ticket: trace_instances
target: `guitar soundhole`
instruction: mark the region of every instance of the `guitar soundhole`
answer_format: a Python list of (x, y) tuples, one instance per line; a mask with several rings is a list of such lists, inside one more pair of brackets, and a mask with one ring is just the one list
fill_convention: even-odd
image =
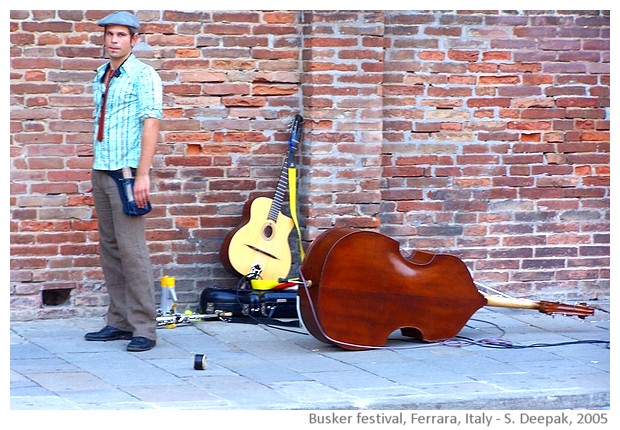
[(272, 238), (274, 231), (273, 226), (269, 225), (266, 225), (263, 230), (263, 236), (265, 240), (269, 240)]

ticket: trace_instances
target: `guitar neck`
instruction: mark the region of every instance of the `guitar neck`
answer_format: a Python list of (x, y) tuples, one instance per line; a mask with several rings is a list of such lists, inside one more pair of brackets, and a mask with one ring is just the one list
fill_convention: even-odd
[(268, 218), (273, 221), (277, 221), (278, 216), (281, 211), (282, 204), (285, 196), (288, 182), (288, 169), (286, 164), (282, 169), (278, 183), (275, 192), (274, 198), (269, 211)]

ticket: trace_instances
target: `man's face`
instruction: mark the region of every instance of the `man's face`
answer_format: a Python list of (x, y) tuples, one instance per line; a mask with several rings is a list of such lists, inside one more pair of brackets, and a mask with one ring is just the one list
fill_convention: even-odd
[(106, 27), (104, 35), (104, 45), (107, 56), (112, 60), (121, 60), (127, 57), (131, 52), (133, 45), (137, 42), (138, 34), (131, 35), (128, 28), (126, 26), (116, 25), (110, 25)]

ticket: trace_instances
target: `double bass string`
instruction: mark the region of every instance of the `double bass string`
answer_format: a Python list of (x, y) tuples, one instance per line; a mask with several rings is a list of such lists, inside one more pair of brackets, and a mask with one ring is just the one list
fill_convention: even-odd
[(481, 289), (506, 298), (513, 299), (514, 299), (514, 297), (493, 288), (487, 285), (474, 280), (474, 284)]
[[(573, 345), (584, 344), (607, 344), (607, 348), (610, 348), (610, 340), (582, 340), (553, 343), (541, 343), (526, 345), (521, 345), (515, 344), (511, 341), (502, 337), (507, 332), (493, 322), (473, 318), (469, 321), (475, 321), (487, 324), (495, 328), (500, 331), (500, 337), (494, 338), (484, 338), (474, 339), (458, 336), (452, 338), (434, 341), (427, 341), (415, 346), (400, 347), (394, 346), (373, 346), (353, 344), (347, 342), (343, 342), (333, 339), (325, 333), (318, 319), (312, 298), (308, 290), (307, 282), (300, 267), (298, 271), (301, 279), (300, 285), (306, 295), (314, 319), (323, 336), (332, 342), (337, 343), (344, 343), (349, 346), (366, 348), (371, 349), (385, 349), (394, 350), (424, 348), (434, 346), (448, 346), (452, 347), (475, 346), (502, 349), (517, 349), (549, 347)], [(420, 342), (420, 339), (399, 339), (407, 342)], [(468, 327), (476, 329), (478, 328), (467, 325)], [(500, 293), (500, 294), (508, 297), (506, 294)]]
[[(454, 342), (454, 339), (447, 339), (435, 341), (424, 341), (418, 345), (414, 346), (374, 346), (355, 344), (335, 340), (326, 333), (321, 325), (316, 312), (312, 298), (308, 290), (308, 284), (300, 267), (298, 270), (300, 276), (301, 282), (300, 284), (308, 300), (308, 303), (314, 320), (322, 335), (331, 342), (344, 344), (351, 347), (371, 349), (387, 349), (392, 350), (411, 349), (422, 348), (445, 345), (450, 346), (464, 346), (462, 345), (451, 344), (448, 342)], [(422, 342), (418, 339), (414, 339), (406, 338), (404, 342)], [(495, 326), (498, 329), (503, 332), (504, 331), (495, 324), (489, 322), (488, 324)]]
[[(378, 349), (399, 350), (423, 348), (445, 345), (448, 346), (457, 346), (456, 344), (451, 345), (449, 342), (454, 342), (454, 339), (447, 339), (436, 341), (421, 341), (418, 339), (404, 339), (405, 342), (424, 342), (414, 346), (375, 346), (355, 344), (347, 342), (338, 341), (329, 336), (323, 329), (322, 325), (321, 325), (316, 312), (312, 298), (308, 290), (308, 285), (301, 268), (298, 269), (301, 281), (300, 285), (306, 295), (311, 312), (317, 326), (325, 338), (334, 343), (338, 343), (345, 344), (352, 347), (370, 349)], [(498, 329), (503, 332), (504, 331), (495, 324), (489, 322), (488, 324), (495, 326)], [(458, 346), (463, 346), (462, 344)]]

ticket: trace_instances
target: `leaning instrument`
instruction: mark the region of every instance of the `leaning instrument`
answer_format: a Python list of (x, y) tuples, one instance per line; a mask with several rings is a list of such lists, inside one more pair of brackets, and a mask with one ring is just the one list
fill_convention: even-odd
[(303, 122), (303, 117), (296, 115), (291, 126), (288, 155), (283, 166), (273, 199), (266, 197), (255, 197), (244, 204), (241, 224), (227, 234), (220, 248), (220, 259), (223, 264), (231, 273), (246, 276), (251, 279), (262, 279), (269, 280), (287, 277), (291, 268), (292, 257), (289, 242), (289, 235), (295, 225), (294, 219), (282, 213), (282, 206), (289, 182), (289, 173), (295, 166), (294, 154), (301, 139)]
[(584, 304), (570, 305), (560, 303), (507, 298), (482, 294), (476, 287), (468, 269), (462, 260), (452, 255), (416, 251), (407, 259), (400, 253), (399, 242), (377, 232), (344, 228), (335, 228), (325, 232), (312, 243), (300, 268), (300, 272), (305, 286), (298, 289), (300, 316), (306, 329), (317, 339), (340, 346), (345, 349), (358, 350), (384, 346), (392, 332), (399, 329), (403, 335), (428, 341), (446, 339), (457, 335), (474, 313), (484, 306), (493, 306), (535, 309), (548, 314), (560, 313), (584, 318), (594, 313), (594, 309)]

